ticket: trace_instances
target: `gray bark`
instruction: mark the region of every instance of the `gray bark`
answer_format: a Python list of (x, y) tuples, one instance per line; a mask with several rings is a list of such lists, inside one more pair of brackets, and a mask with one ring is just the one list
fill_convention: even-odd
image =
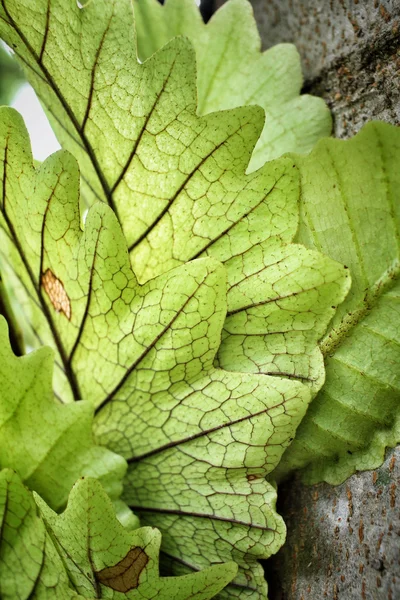
[(286, 544), (276, 556), (266, 563), (267, 579), (270, 586), (269, 600), (400, 600), (400, 513), (399, 509), (400, 463), (400, 448), (390, 452), (384, 464), (377, 470), (357, 474), (336, 488), (325, 484), (308, 487), (302, 485), (296, 480), (289, 481), (279, 489), (279, 503), (278, 510), (284, 517), (288, 531)]
[[(400, 448), (390, 452), (383, 466), (376, 471), (357, 474), (336, 488), (323, 484), (311, 487), (304, 486), (295, 479), (283, 485), (279, 493), (279, 510), (288, 524), (288, 541), (277, 556), (266, 564), (271, 600), (400, 600), (400, 523), (398, 490), (400, 482)], [(323, 97), (331, 108), (334, 120), (334, 135), (343, 138), (351, 136), (368, 120), (377, 119), (400, 124), (400, 0), (251, 0), (265, 48), (281, 42), (295, 42), (301, 56), (305, 80), (304, 91)]]
[(334, 119), (334, 134), (338, 137), (352, 136), (367, 120), (378, 119), (396, 124), (400, 122), (400, 0), (251, 0), (265, 49), (282, 41), (294, 43), (300, 52), (305, 78), (305, 91), (323, 97), (331, 108)]

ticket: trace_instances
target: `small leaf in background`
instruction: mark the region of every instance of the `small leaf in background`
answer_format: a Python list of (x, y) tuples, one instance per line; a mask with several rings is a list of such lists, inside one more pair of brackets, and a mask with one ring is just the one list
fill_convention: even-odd
[(24, 81), (24, 76), (22, 70), (18, 64), (8, 53), (4, 47), (0, 46), (0, 105), (6, 105), (11, 102), (20, 86)]
[(301, 220), (298, 238), (304, 244), (325, 253), (346, 265), (352, 273), (352, 287), (346, 300), (339, 308), (321, 345), (326, 364), (326, 383), (312, 404), (296, 435), (295, 440), (284, 456), (276, 474), (281, 476), (295, 469), (304, 468), (303, 479), (309, 483), (323, 480), (338, 485), (357, 470), (374, 469), (382, 463), (386, 447), (393, 447), (400, 442), (400, 220), (400, 173), (398, 168), (400, 157), (400, 132), (398, 128), (384, 123), (370, 123), (353, 139), (348, 141), (328, 140), (320, 142), (309, 157), (293, 157), (301, 173)]
[(197, 65), (198, 112), (203, 115), (215, 111), (257, 104), (265, 110), (265, 125), (255, 148), (250, 164), (250, 171), (259, 168), (267, 161), (278, 157), (287, 152), (309, 152), (320, 138), (331, 134), (331, 118), (329, 110), (322, 99), (300, 93), (303, 81), (299, 54), (293, 44), (279, 44), (261, 54), (261, 42), (251, 5), (247, 0), (231, 0), (225, 3), (212, 17), (208, 24), (204, 25), (198, 9), (192, 0), (167, 0), (162, 7), (157, 0), (134, 0), (139, 55), (142, 60), (146, 59), (174, 37), (180, 35), (188, 37), (195, 49)]

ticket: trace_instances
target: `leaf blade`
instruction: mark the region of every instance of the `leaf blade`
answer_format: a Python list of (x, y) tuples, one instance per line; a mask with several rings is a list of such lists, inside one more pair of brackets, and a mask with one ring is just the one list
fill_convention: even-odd
[(330, 135), (331, 121), (328, 109), (320, 99), (307, 95), (299, 95), (303, 81), (299, 56), (294, 46), (290, 44), (280, 44), (262, 53), (260, 39), (250, 3), (243, 0), (232, 0), (224, 4), (212, 17), (207, 26), (203, 23), (198, 10), (190, 0), (168, 0), (161, 9), (155, 0), (136, 0), (134, 4), (139, 54), (142, 60), (148, 58), (174, 36), (183, 35), (189, 38), (195, 47), (198, 71), (197, 82), (200, 114), (252, 104), (260, 105), (266, 113), (266, 122), (252, 157), (250, 169), (255, 170), (269, 160), (276, 158), (289, 151), (300, 152), (309, 152), (319, 138)]
[[(382, 462), (386, 446), (396, 445), (399, 440), (398, 394), (399, 390), (399, 364), (398, 296), (400, 221), (398, 194), (398, 172), (395, 166), (399, 151), (399, 137), (397, 128), (383, 123), (368, 124), (353, 140), (345, 142), (329, 141), (316, 148), (315, 157), (303, 162), (304, 198), (302, 221), (299, 238), (309, 246), (314, 246), (345, 262), (353, 273), (353, 283), (349, 296), (340, 307), (321, 345), (326, 358), (327, 376), (326, 384), (312, 405), (294, 443), (279, 468), (282, 474), (293, 468), (304, 468), (304, 480), (312, 482), (323, 479), (336, 485), (356, 471), (377, 467)], [(338, 208), (326, 213), (316, 195), (329, 199), (331, 205)], [(314, 181), (310, 180), (309, 171), (312, 164)], [(317, 170), (324, 174), (323, 180)]]

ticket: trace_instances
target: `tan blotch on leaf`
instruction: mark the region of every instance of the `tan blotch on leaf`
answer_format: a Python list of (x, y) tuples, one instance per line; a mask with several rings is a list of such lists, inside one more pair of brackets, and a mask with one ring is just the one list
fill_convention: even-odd
[(42, 276), (42, 285), (56, 311), (64, 313), (68, 320), (71, 320), (71, 305), (70, 300), (66, 292), (62, 281), (56, 277), (50, 269), (47, 269), (45, 273)]

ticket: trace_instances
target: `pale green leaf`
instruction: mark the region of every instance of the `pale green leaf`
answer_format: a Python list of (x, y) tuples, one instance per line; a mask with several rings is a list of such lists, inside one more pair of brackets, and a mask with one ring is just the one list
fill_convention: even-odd
[(53, 353), (49, 348), (42, 348), (31, 354), (20, 358), (15, 357), (9, 346), (7, 326), (4, 319), (0, 317), (0, 469), (11, 468), (17, 472), (26, 485), (40, 493), (53, 508), (58, 509), (65, 505), (69, 492), (78, 477), (86, 475), (96, 477), (100, 480), (113, 498), (118, 498), (122, 490), (122, 480), (126, 471), (126, 463), (121, 457), (100, 446), (95, 445), (92, 432), (93, 416), (93, 408), (89, 402), (82, 402), (64, 406), (54, 401), (52, 389)]
[[(323, 365), (316, 343), (346, 291), (345, 269), (315, 253), (288, 245), (297, 231), (298, 174), (290, 158), (275, 162), (246, 177), (245, 171), (263, 123), (262, 112), (256, 106), (197, 118), (194, 56), (187, 41), (177, 39), (141, 66), (135, 58), (129, 2), (95, 1), (80, 9), (73, 3), (35, 1), (22, 4), (13, 0), (3, 5), (2, 32), (28, 70), (65, 147), (76, 153), (87, 188), (115, 209), (129, 245), (130, 259), (116, 219), (104, 204), (89, 211), (83, 234), (79, 226), (77, 166), (69, 155), (59, 152), (35, 172), (23, 127), (13, 113), (5, 112), (2, 120), (3, 240), (2, 265), (20, 298), (39, 344), (47, 343), (56, 349), (57, 376), (54, 387), (63, 399), (90, 399), (96, 406), (95, 430), (99, 440), (126, 457), (131, 464), (125, 498), (143, 518), (151, 512), (164, 533), (164, 545), (173, 562), (202, 569), (204, 561), (236, 559), (241, 572), (227, 593), (255, 599), (265, 598), (266, 586), (257, 559), (274, 553), (284, 541), (284, 527), (275, 510), (275, 490), (263, 478), (274, 468), (302, 418), (311, 395), (323, 382)], [(143, 460), (150, 475), (165, 458), (168, 471), (156, 485), (135, 485), (143, 475)], [(214, 367), (227, 307), (230, 312), (218, 361), (231, 371), (246, 361), (246, 374), (224, 371)], [(246, 347), (252, 320), (263, 321), (263, 328)], [(196, 513), (185, 514), (186, 490), (191, 492)], [(228, 307), (226, 303), (225, 271), (215, 260), (225, 262), (228, 279)], [(229, 343), (235, 343), (243, 356), (229, 352)], [(209, 464), (209, 448), (216, 449), (215, 463)], [(206, 258), (183, 265), (197, 256)], [(184, 463), (189, 448), (189, 464)]]
[[(136, 273), (146, 265), (146, 255), (151, 268), (145, 269), (146, 279), (182, 263), (196, 255), (209, 256), (225, 263), (228, 277), (228, 317), (219, 356), (220, 364), (227, 369), (293, 377), (309, 383), (315, 391), (321, 386), (324, 376), (323, 364), (317, 344), (334, 312), (334, 308), (344, 297), (348, 285), (344, 268), (319, 254), (294, 245), (287, 244), (295, 234), (297, 226), (297, 175), (290, 160), (273, 163), (260, 176), (260, 191), (251, 187), (235, 201), (216, 197), (212, 208), (216, 213), (215, 221), (205, 216), (198, 220), (204, 236), (192, 236), (198, 224), (191, 220), (185, 205), (174, 214), (186, 223), (177, 222), (175, 235), (161, 224), (159, 229), (153, 230), (132, 255)], [(56, 154), (43, 164), (37, 177), (27, 147), (29, 142), (23, 125), (11, 110), (4, 109), (1, 130), (4, 190), (9, 196), (6, 203), (13, 230), (11, 246), (5, 241), (4, 270), (12, 257), (15, 264), (20, 264), (22, 287), (39, 297), (35, 304), (28, 300), (27, 314), (40, 344), (53, 344), (54, 332), (59, 328), (55, 341), (59, 353), (58, 392), (64, 398), (70, 385), (72, 396), (101, 394), (105, 390), (102, 383), (98, 389), (89, 379), (87, 389), (77, 385), (75, 370), (70, 368), (70, 353), (75, 361), (86, 353), (84, 340), (80, 340), (81, 349), (76, 341), (76, 333), (87, 316), (85, 294), (90, 282), (93, 269), (92, 245), (89, 249), (80, 251), (83, 284), (77, 282), (72, 259), (80, 236), (77, 204), (68, 203), (68, 194), (78, 194), (78, 171), (71, 157), (61, 153)], [(68, 314), (52, 315), (38, 282), (49, 270), (59, 282), (63, 282)], [(108, 304), (118, 302), (124, 311), (124, 303), (120, 297), (122, 288), (133, 278), (125, 257), (125, 243), (121, 238), (118, 243), (124, 256), (120, 264), (126, 274), (118, 273), (117, 283)], [(31, 217), (32, 192), (40, 210)], [(201, 201), (191, 203), (193, 212), (201, 208)], [(94, 366), (98, 371), (104, 370), (97, 356)], [(99, 350), (109, 360), (117, 351), (114, 346), (112, 354)], [(63, 257), (55, 270), (53, 256)], [(271, 189), (266, 196), (261, 190), (263, 185)], [(108, 314), (106, 326), (112, 326), (112, 316)], [(95, 243), (96, 233), (85, 235)], [(32, 290), (32, 280), (36, 280), (37, 291)], [(160, 247), (151, 248), (154, 239)], [(23, 260), (29, 261), (28, 273)], [(13, 289), (19, 285), (14, 277)], [(102, 342), (104, 348), (110, 343)]]
[(4, 600), (52, 600), (56, 598), (62, 600), (75, 600), (79, 598), (74, 592), (69, 585), (68, 577), (60, 557), (56, 551), (42, 519), (38, 518), (38, 511), (32, 495), (24, 486), (16, 473), (8, 469), (0, 470), (0, 597)]
[(218, 358), (220, 366), (227, 369), (283, 376), (303, 381), (316, 393), (324, 383), (325, 375), (322, 354), (317, 343), (323, 335), (336, 307), (344, 299), (350, 283), (348, 275), (342, 266), (317, 252), (309, 250), (297, 244), (281, 244), (274, 242), (256, 245), (249, 250), (225, 263), (230, 284), (227, 297), (228, 307)]
[(324, 480), (337, 485), (356, 470), (376, 468), (382, 463), (386, 447), (400, 443), (400, 220), (400, 130), (383, 122), (368, 125), (351, 141), (322, 141), (308, 158), (294, 158), (301, 172), (302, 189), (301, 222), (298, 239), (310, 247), (316, 248), (348, 266), (353, 282), (349, 296), (339, 308), (330, 328), (321, 345), (326, 360), (326, 384), (312, 404), (297, 433), (295, 441), (285, 455), (279, 468), (281, 476), (294, 468), (304, 468), (304, 479), (308, 482)]
[(51, 511), (39, 497), (37, 501), (43, 519), (67, 570), (72, 585), (81, 595), (108, 598), (126, 598), (130, 600), (145, 600), (155, 598), (162, 600), (207, 600), (214, 597), (236, 574), (238, 568), (234, 563), (220, 564), (182, 578), (160, 578), (158, 561), (161, 541), (161, 534), (154, 527), (144, 527), (129, 532), (116, 520), (111, 502), (97, 481), (88, 479), (78, 482), (71, 492), (67, 508), (61, 516)]
[(140, 528), (132, 532), (125, 530), (115, 517), (113, 506), (99, 482), (90, 478), (79, 480), (72, 490), (65, 511), (60, 516), (53, 512), (37, 494), (32, 495), (22, 484), (18, 476), (10, 470), (2, 470), (0, 474), (0, 593), (2, 600), (44, 600), (58, 598), (63, 600), (105, 598), (136, 600), (149, 600), (155, 598), (162, 600), (209, 600), (232, 579), (238, 569), (234, 563), (217, 565), (202, 572), (179, 578), (160, 578), (158, 572), (158, 560), (161, 537), (158, 531), (153, 528)]
[[(290, 159), (275, 161), (246, 177), (246, 168), (263, 123), (261, 111), (256, 107), (240, 108), (199, 118), (196, 114), (196, 76), (193, 52), (185, 39), (175, 39), (141, 66), (134, 55), (133, 22), (129, 2), (94, 1), (79, 9), (75, 3), (36, 1), (18, 10), (22, 0), (6, 0), (4, 21), (0, 25), (2, 33), (28, 67), (28, 74), (49, 112), (62, 143), (77, 156), (83, 176), (97, 196), (115, 208), (128, 243), (132, 268), (141, 283), (192, 259), (208, 255), (227, 264), (228, 286), (247, 275), (240, 266), (241, 260), (248, 266), (259, 251), (266, 272), (255, 274), (259, 266), (253, 265), (252, 278), (240, 284), (243, 305), (234, 304), (241, 314), (230, 320), (231, 331), (225, 336), (220, 358), (225, 369), (237, 370), (241, 359), (246, 371), (297, 377), (319, 389), (324, 376), (321, 357), (316, 345), (337, 305), (344, 297), (346, 285), (341, 267), (330, 264), (325, 278), (326, 258), (302, 253), (302, 279), (293, 280), (293, 289), (284, 284), (285, 293), (293, 296), (292, 300), (285, 299), (287, 321), (276, 331), (265, 322), (272, 309), (279, 308), (280, 293), (257, 302), (257, 316), (265, 319), (260, 338), (248, 340), (250, 327), (242, 327), (254, 304), (250, 288), (257, 286), (259, 278), (281, 277), (297, 263), (291, 248), (282, 270), (270, 268), (270, 256), (286, 253), (285, 246), (295, 236), (298, 220), (298, 175)], [(229, 11), (244, 11), (246, 20), (249, 16), (247, 4), (233, 2)], [(305, 275), (312, 262), (314, 289), (310, 291)], [(192, 9), (185, 3), (182, 9), (189, 23)], [(278, 288), (280, 283), (271, 279), (270, 288)], [(273, 317), (271, 324), (277, 327), (278, 321)], [(232, 338), (233, 325), (238, 337)]]
[[(199, 570), (210, 564), (235, 560), (239, 565), (239, 574), (227, 594), (258, 599), (266, 597), (266, 585), (258, 559), (277, 551), (284, 539), (284, 525), (275, 510), (276, 491), (264, 478), (276, 466), (306, 410), (311, 396), (310, 388), (302, 383), (302, 377), (284, 377), (277, 371), (273, 376), (225, 371), (214, 366), (227, 309), (225, 268), (211, 256), (184, 264), (140, 286), (131, 268), (125, 240), (111, 208), (99, 203), (88, 212), (83, 232), (80, 227), (78, 204), (79, 176), (75, 159), (64, 151), (51, 156), (37, 171), (33, 168), (26, 132), (19, 116), (11, 109), (1, 109), (1, 131), (3, 195), (0, 226), (2, 234), (1, 263), (19, 297), (26, 317), (40, 343), (50, 344), (56, 352), (56, 388), (62, 398), (90, 400), (95, 407), (94, 429), (97, 441), (126, 458), (130, 464), (123, 498), (145, 522), (158, 526), (163, 534), (163, 550), (177, 564)], [(271, 279), (271, 289), (284, 293), (286, 268), (283, 263)], [(332, 287), (334, 295), (343, 295), (342, 270), (336, 263), (328, 261), (339, 280)], [(294, 265), (303, 264), (307, 278), (307, 260), (326, 260), (306, 250)], [(316, 297), (325, 293), (325, 283), (314, 281)], [(302, 310), (302, 300), (291, 308), (293, 320)], [(303, 292), (295, 276), (293, 297)], [(234, 270), (240, 280), (251, 272)], [(277, 311), (280, 303), (273, 298), (273, 312)], [(226, 251), (227, 243), (220, 239), (221, 251)], [(331, 316), (325, 305), (323, 320)], [(284, 235), (288, 225), (280, 225)], [(242, 289), (240, 302), (247, 293)]]
[(214, 111), (256, 104), (265, 110), (265, 125), (256, 146), (250, 165), (251, 171), (288, 151), (309, 152), (319, 139), (330, 134), (331, 122), (329, 111), (322, 99), (307, 95), (299, 95), (303, 82), (299, 53), (292, 44), (280, 44), (262, 53), (260, 39), (250, 3), (246, 0), (229, 0), (213, 16), (207, 26), (203, 23), (198, 9), (192, 0), (167, 0), (162, 8), (157, 0), (134, 0), (139, 57), (145, 60), (175, 36), (183, 35), (189, 38), (195, 48), (197, 64), (198, 113), (203, 115)]

